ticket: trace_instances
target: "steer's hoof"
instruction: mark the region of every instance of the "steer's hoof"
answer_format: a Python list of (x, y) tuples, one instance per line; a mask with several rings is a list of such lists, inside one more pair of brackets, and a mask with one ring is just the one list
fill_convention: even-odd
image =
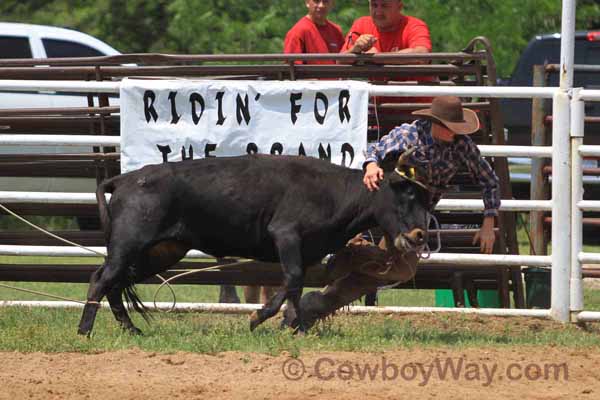
[(306, 331), (298, 329), (297, 328), (294, 332), (294, 336), (298, 337), (302, 337), (306, 336)]
[(306, 335), (308, 330), (311, 328), (306, 323), (306, 322), (299, 319), (296, 320), (297, 325), (294, 329), (294, 335), (298, 337), (302, 337)]
[(290, 328), (295, 329), (298, 327), (299, 322), (297, 318), (295, 318), (292, 320), (291, 320), (288, 318), (284, 317), (281, 321), (280, 325), (280, 329), (282, 329), (282, 330)]
[(143, 336), (143, 332), (138, 328), (134, 326), (129, 326), (131, 327), (125, 327), (123, 328), (125, 332), (126, 332), (133, 336)]
[(261, 323), (258, 311), (255, 311), (251, 314), (250, 319), (250, 331), (252, 331)]
[(89, 338), (91, 334), (91, 330), (83, 328), (79, 327), (77, 333), (79, 335), (85, 336)]

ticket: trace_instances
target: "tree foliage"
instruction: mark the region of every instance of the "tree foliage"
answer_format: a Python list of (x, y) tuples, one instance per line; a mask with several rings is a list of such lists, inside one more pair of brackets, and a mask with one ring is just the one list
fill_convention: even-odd
[[(208, 53), (281, 53), (285, 33), (306, 11), (304, 0), (263, 0), (259, 2), (231, 0), (89, 0), (4, 0), (0, 4), (0, 13), (5, 21), (36, 23), (73, 28), (97, 36), (122, 52), (156, 52), (193, 54)], [(526, 44), (536, 34), (560, 31), (561, 2), (556, 0), (405, 0), (405, 13), (424, 19), (429, 24), (435, 51), (460, 51), (474, 36), (486, 36), (491, 40), (501, 76), (509, 74)], [(369, 12), (366, 0), (337, 0), (331, 19), (342, 26), (346, 33), (354, 19)], [(600, 28), (600, 0), (578, 0), (577, 29)]]

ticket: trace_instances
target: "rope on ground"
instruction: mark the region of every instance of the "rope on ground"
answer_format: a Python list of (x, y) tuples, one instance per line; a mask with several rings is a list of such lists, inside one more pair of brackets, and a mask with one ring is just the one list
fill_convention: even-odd
[(157, 296), (160, 291), (165, 285), (169, 287), (173, 297), (173, 301), (172, 305), (166, 312), (171, 312), (175, 309), (177, 301), (175, 293), (171, 287), (170, 282), (181, 277), (194, 274), (195, 273), (218, 269), (231, 267), (245, 264), (253, 262), (249, 260), (247, 261), (243, 261), (227, 264), (218, 265), (204, 268), (200, 269), (196, 269), (188, 271), (183, 272), (166, 279), (159, 275), (157, 275), (163, 282), (156, 290), (153, 297), (153, 304), (158, 311), (157, 300)]
[(0, 203), (0, 208), (1, 208), (11, 215), (35, 229), (40, 231), (58, 240), (63, 242), (80, 248), (89, 251), (103, 257), (107, 256), (105, 254), (92, 249), (73, 242), (54, 234), (35, 224), (20, 216), (9, 209)]
[[(153, 302), (156, 310), (158, 310), (156, 300), (158, 293), (165, 285), (168, 286), (173, 298), (173, 304), (167, 312), (171, 312), (175, 309), (177, 301), (175, 292), (169, 282), (181, 277), (195, 273), (241, 265), (251, 261), (243, 261), (241, 262), (218, 265), (204, 268), (191, 270), (176, 275), (168, 279), (163, 278), (160, 274), (155, 275), (163, 282), (155, 292)], [(102, 257), (106, 257), (106, 254), (102, 253), (69, 240), (52, 233), (22, 217), (0, 203), (0, 208), (2, 209), (22, 222), (47, 235), (70, 245), (78, 247), (96, 254)], [(0, 286), (6, 288), (56, 299), (73, 302), (85, 305), (86, 301), (77, 300), (55, 295), (48, 293), (1, 284)], [(102, 268), (101, 264), (98, 268)]]
[(11, 286), (0, 283), (0, 287), (11, 289), (18, 291), (26, 292), (27, 293), (34, 294), (56, 299), (73, 302), (81, 304), (85, 304), (86, 302), (69, 298), (64, 297), (47, 293), (28, 289)]

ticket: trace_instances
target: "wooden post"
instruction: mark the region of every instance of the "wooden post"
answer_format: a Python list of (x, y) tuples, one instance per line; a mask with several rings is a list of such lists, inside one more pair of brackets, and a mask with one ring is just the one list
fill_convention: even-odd
[[(532, 104), (532, 123), (531, 142), (532, 146), (544, 146), (548, 144), (546, 128), (544, 122), (546, 114), (545, 99), (538, 98), (534, 98)], [(547, 164), (547, 160), (543, 159), (533, 158), (531, 166), (530, 198), (533, 200), (545, 200), (549, 198), (549, 192), (548, 183), (543, 174), (543, 167)], [(547, 255), (547, 239), (544, 228), (544, 212), (532, 212), (530, 214), (530, 232), (532, 240), (532, 245), (535, 255)], [(535, 65), (533, 73), (533, 86), (545, 86), (546, 80), (545, 65)]]

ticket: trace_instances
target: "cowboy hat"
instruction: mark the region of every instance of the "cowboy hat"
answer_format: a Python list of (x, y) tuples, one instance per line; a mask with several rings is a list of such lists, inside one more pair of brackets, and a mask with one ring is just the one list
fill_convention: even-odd
[(480, 126), (479, 120), (475, 112), (469, 109), (463, 108), (461, 101), (458, 97), (452, 96), (439, 96), (433, 99), (430, 109), (415, 110), (412, 114), (432, 119), (442, 124), (456, 134), (463, 135), (469, 135), (479, 130)]

